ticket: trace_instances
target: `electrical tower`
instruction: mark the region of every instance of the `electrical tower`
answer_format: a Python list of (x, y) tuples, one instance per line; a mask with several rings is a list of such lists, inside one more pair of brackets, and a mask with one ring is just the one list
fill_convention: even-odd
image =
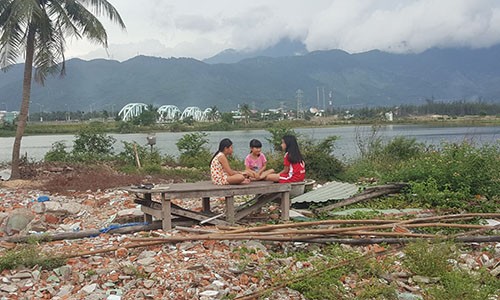
[(303, 91), (300, 89), (299, 88), (296, 92), (297, 110), (297, 119), (302, 119), (303, 117), (303, 111), (302, 107), (303, 97)]

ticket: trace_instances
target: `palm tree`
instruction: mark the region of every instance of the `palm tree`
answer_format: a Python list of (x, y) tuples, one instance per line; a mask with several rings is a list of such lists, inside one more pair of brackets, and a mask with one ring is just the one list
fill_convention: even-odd
[(35, 81), (43, 85), (45, 78), (50, 74), (60, 73), (62, 77), (65, 73), (65, 56), (66, 36), (80, 38), (84, 37), (107, 48), (107, 33), (103, 26), (96, 16), (104, 15), (124, 29), (125, 25), (116, 9), (107, 0), (0, 0), (0, 67), (4, 70), (16, 63), (19, 57), (24, 54), (25, 59), (23, 85), (22, 100), (12, 154), (12, 169), (11, 180), (20, 178), (19, 162), (21, 141), (26, 125), (30, 101), (31, 85), (33, 74), (33, 67), (35, 68), (34, 77)]
[(209, 121), (216, 121), (218, 118), (220, 113), (217, 107), (217, 106), (213, 105), (215, 106), (210, 107), (210, 111), (208, 117)]
[(242, 114), (244, 118), (244, 122), (245, 124), (249, 123), (249, 119), (251, 114), (251, 110), (249, 105), (247, 104), (242, 104), (240, 108), (240, 113)]

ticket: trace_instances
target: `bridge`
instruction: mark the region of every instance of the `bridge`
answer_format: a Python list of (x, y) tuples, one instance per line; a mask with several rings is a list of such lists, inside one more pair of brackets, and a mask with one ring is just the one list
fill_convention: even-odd
[[(191, 118), (195, 121), (200, 122), (213, 120), (217, 118), (217, 114), (213, 113), (211, 108), (207, 108), (203, 111), (198, 107), (195, 106), (187, 107), (182, 111), (175, 105), (161, 105), (157, 110), (158, 115), (157, 122), (159, 123), (172, 122), (178, 120), (182, 120)], [(148, 110), (148, 105), (143, 103), (129, 103), (120, 110), (118, 114), (123, 121), (129, 121), (135, 117), (139, 116), (144, 110)]]

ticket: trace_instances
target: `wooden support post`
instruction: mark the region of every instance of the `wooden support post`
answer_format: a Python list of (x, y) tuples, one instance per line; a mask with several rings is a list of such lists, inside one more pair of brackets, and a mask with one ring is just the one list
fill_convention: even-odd
[(234, 224), (235, 222), (235, 216), (234, 197), (232, 196), (228, 196), (225, 198), (226, 206), (226, 219), (230, 224)]
[(205, 213), (207, 213), (211, 211), (210, 208), (210, 197), (203, 197), (202, 200), (202, 211)]
[(289, 219), (290, 202), (290, 198), (289, 191), (287, 191), (281, 193), (281, 220), (288, 221)]
[(170, 199), (165, 198), (165, 193), (161, 193), (162, 209), (162, 224), (163, 230), (168, 230), (172, 229), (172, 225), (171, 218), (172, 218), (171, 211), (171, 204)]
[(153, 222), (153, 216), (146, 213), (144, 213), (144, 222), (148, 224), (152, 224)]
[[(144, 214), (144, 222), (150, 224), (154, 223), (153, 222), (153, 216), (149, 214), (145, 213)], [(152, 203), (152, 194), (150, 193), (145, 193), (144, 195), (144, 199), (148, 202), (146, 203)]]

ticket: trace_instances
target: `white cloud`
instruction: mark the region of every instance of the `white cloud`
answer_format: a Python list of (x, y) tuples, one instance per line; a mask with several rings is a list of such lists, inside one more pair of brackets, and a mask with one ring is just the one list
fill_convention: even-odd
[[(196, 0), (184, 1), (143, 0), (139, 2), (130, 0), (112, 0), (127, 25), (127, 32), (121, 32), (114, 23), (104, 22), (109, 34), (109, 53), (114, 59), (123, 60), (139, 54), (167, 57), (174, 56), (202, 58), (209, 57), (227, 48), (242, 49), (257, 49), (271, 46), (283, 38), (303, 40), (309, 50), (342, 49), (351, 52), (360, 52), (376, 49), (394, 52), (420, 52), (432, 47), (452, 47), (456, 46), (487, 47), (500, 42), (500, 1), (494, 0), (349, 0), (318, 0), (306, 2), (299, 0), (260, 0), (248, 1), (216, 0), (206, 1)], [(106, 57), (104, 50), (85, 42), (73, 42), (68, 48), (68, 57), (81, 57), (85, 58)]]

